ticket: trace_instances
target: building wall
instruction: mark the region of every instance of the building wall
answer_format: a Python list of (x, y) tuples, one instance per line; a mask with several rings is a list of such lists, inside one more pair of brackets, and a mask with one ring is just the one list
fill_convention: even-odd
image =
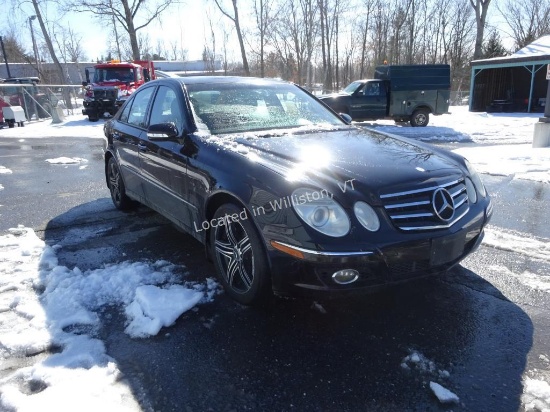
[[(81, 62), (77, 63), (66, 63), (62, 64), (65, 71), (65, 79), (60, 79), (53, 63), (42, 63), (41, 71), (43, 75), (39, 76), (35, 66), (28, 63), (9, 63), (9, 70), (12, 77), (19, 77), (40, 76), (43, 84), (61, 84), (80, 85), (85, 78), (85, 69), (88, 68), (92, 69), (95, 62)], [(196, 72), (212, 70), (211, 66), (207, 68), (205, 62), (201, 60), (199, 61), (188, 61), (184, 62), (172, 61), (154, 61), (155, 68), (164, 71), (185, 71)], [(5, 63), (0, 66), (0, 78), (9, 78)], [(220, 70), (222, 67), (221, 61), (215, 61), (213, 70)]]

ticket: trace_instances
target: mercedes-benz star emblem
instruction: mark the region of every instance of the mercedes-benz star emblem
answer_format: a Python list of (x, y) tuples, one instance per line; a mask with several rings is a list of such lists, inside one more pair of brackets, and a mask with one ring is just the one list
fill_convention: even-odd
[(436, 215), (443, 221), (447, 222), (453, 218), (455, 210), (454, 200), (450, 193), (445, 189), (439, 188), (434, 191), (432, 199), (432, 206)]

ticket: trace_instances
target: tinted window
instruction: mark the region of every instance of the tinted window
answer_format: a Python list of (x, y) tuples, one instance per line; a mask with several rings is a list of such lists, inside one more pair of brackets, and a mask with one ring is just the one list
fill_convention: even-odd
[(174, 90), (165, 86), (160, 86), (156, 95), (151, 111), (150, 124), (171, 123), (175, 124), (179, 132), (183, 131), (184, 121), (183, 122), (184, 116), (181, 110)]
[(119, 118), (119, 121), (126, 123), (128, 122), (128, 120), (130, 109), (132, 104), (131, 100), (129, 103), (124, 106), (123, 110)]
[(285, 128), (341, 126), (343, 122), (322, 104), (299, 88), (293, 85), (285, 83), (278, 84), (232, 83), (205, 83), (187, 85), (190, 100), (199, 121), (209, 129), (211, 134), (224, 134)]
[(149, 87), (144, 89), (138, 90), (133, 97), (133, 100), (129, 111), (128, 122), (133, 125), (144, 128), (146, 127), (146, 121), (145, 121), (147, 109), (153, 92), (155, 90), (154, 87)]

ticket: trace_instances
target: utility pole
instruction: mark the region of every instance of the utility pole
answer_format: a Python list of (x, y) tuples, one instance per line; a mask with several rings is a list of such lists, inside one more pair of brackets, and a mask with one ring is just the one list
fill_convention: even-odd
[(547, 64), (547, 73), (546, 77), (547, 81), (547, 92), (546, 96), (544, 117), (539, 118), (539, 122), (535, 124), (535, 128), (533, 140), (533, 148), (544, 147), (550, 147), (550, 64)]
[(4, 59), (6, 67), (8, 78), (11, 78), (11, 75), (8, 62), (8, 58), (6, 53), (3, 40), (1, 36), (0, 37), (0, 41), (2, 52)]
[(38, 51), (34, 35), (33, 24), (32, 26), (32, 21), (36, 19), (37, 15), (29, 16), (29, 20), (31, 35), (35, 60), (37, 67), (38, 76), (40, 79), (40, 64), (39, 60)]

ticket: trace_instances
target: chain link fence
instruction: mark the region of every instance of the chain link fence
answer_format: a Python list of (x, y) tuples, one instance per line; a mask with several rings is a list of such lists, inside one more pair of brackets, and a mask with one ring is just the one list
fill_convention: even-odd
[(28, 83), (22, 84), (0, 83), (0, 123), (6, 125), (6, 119), (4, 119), (4, 108), (11, 107), (15, 110), (20, 110), (19, 107), (23, 110), (26, 122), (30, 122), (50, 118), (54, 121), (61, 121), (62, 116), (81, 113), (82, 108), (83, 88), (79, 85), (47, 85)]

